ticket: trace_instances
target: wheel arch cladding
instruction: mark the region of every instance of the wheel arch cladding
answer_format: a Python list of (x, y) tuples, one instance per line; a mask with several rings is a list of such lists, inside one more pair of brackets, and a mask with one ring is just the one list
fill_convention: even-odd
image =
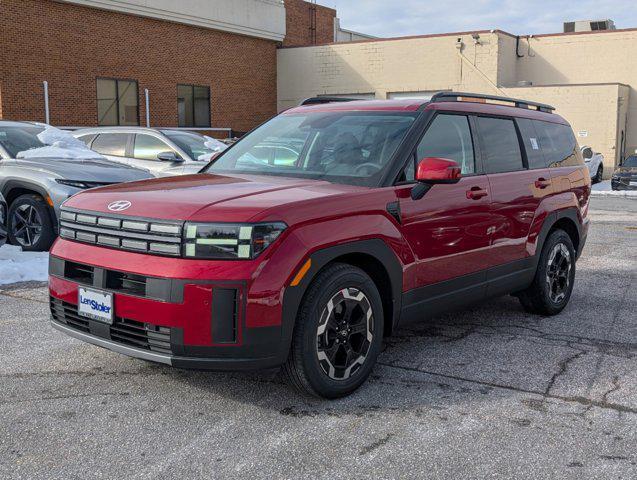
[(57, 228), (57, 218), (54, 210), (47, 201), (48, 193), (44, 188), (39, 185), (28, 182), (9, 180), (5, 185), (3, 194), (9, 207), (18, 197), (25, 195), (36, 195), (45, 200), (54, 228)]
[(575, 252), (579, 252), (580, 234), (579, 230), (576, 224), (568, 215), (557, 220), (551, 227), (550, 232), (560, 229), (564, 231), (568, 234), (572, 241)]
[(546, 240), (551, 233), (558, 229), (564, 230), (570, 237), (577, 256), (581, 253), (582, 243), (582, 236), (580, 222), (578, 213), (575, 208), (570, 208), (551, 213), (546, 219), (543, 225), (538, 243), (538, 247), (536, 251), (537, 260)]
[(391, 248), (381, 238), (351, 242), (318, 250), (309, 255), (312, 265), (297, 287), (287, 287), (284, 296), (284, 308), (283, 308), (286, 344), (289, 344), (298, 311), (308, 287), (321, 270), (333, 263), (346, 263), (359, 268), (372, 278), (379, 291), (383, 304), (383, 310), (385, 321), (384, 330), (386, 335), (390, 335), (400, 316), (402, 296), (402, 267), (397, 257)]

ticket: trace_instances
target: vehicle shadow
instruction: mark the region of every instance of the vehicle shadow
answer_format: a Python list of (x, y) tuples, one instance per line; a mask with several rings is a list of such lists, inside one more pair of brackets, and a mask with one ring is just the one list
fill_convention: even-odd
[[(600, 312), (587, 303), (595, 300), (576, 292), (570, 304), (559, 317), (541, 317), (525, 313), (514, 297), (498, 298), (473, 307), (444, 315), (400, 328), (386, 341), (377, 365), (369, 379), (359, 390), (347, 398), (331, 401), (310, 398), (300, 395), (275, 372), (243, 373), (228, 374), (166, 370), (165, 374), (187, 388), (296, 417), (325, 415), (334, 416), (407, 411), (417, 414), (438, 414), (451, 406), (486, 401), (493, 395), (503, 396), (522, 395), (530, 407), (535, 410), (545, 400), (585, 395), (580, 390), (569, 391), (568, 372), (570, 362), (583, 362), (584, 371), (592, 370), (598, 353), (603, 352), (621, 356), (634, 355), (635, 345), (603, 339), (603, 319), (599, 337), (590, 331), (589, 324), (600, 321)], [(590, 390), (594, 380), (588, 379)]]

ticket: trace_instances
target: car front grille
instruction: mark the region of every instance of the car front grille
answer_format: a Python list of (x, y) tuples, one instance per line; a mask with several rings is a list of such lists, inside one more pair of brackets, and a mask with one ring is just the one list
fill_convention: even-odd
[[(110, 341), (117, 343), (141, 349), (164, 354), (172, 354), (170, 341), (171, 329), (167, 327), (162, 327), (122, 318), (116, 317), (113, 323), (109, 328)], [(78, 315), (77, 306), (51, 297), (50, 302), (51, 313), (54, 321), (76, 330), (91, 334), (91, 320)]]
[(75, 211), (63, 209), (60, 216), (60, 237), (82, 243), (94, 244), (108, 248), (176, 257), (181, 255), (182, 233), (183, 223), (151, 220), (117, 216), (93, 212)]

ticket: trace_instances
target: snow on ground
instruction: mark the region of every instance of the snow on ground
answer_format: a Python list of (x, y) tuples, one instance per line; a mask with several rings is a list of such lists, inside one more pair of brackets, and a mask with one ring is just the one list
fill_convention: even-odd
[(45, 129), (37, 135), (38, 139), (46, 146), (27, 150), (18, 153), (16, 158), (42, 158), (85, 159), (106, 158), (101, 155), (88, 148), (85, 143), (80, 140), (75, 138), (71, 133), (45, 124), (37, 124)]
[(605, 196), (637, 197), (637, 190), (629, 191), (624, 190), (614, 191), (611, 188), (611, 180), (607, 180), (592, 186), (592, 195)]
[(0, 285), (4, 285), (14, 283), (28, 281), (46, 281), (48, 278), (48, 252), (23, 252), (20, 247), (9, 245), (5, 245), (0, 248)]

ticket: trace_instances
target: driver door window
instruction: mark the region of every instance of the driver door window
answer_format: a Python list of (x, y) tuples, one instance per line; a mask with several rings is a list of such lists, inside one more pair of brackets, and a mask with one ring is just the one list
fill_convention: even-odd
[(401, 175), (400, 182), (414, 182), (416, 165), (421, 160), (427, 157), (438, 157), (452, 160), (462, 167), (462, 176), (469, 176), (476, 173), (473, 143), (468, 118), (463, 115), (439, 114), (435, 118), (418, 145), (416, 153)]
[(427, 157), (438, 157), (453, 160), (461, 166), (463, 176), (475, 174), (475, 159), (472, 138), (468, 118), (462, 115), (441, 114), (436, 116), (433, 122), (428, 129), (417, 148), (417, 161)]
[(160, 139), (150, 135), (138, 134), (135, 138), (133, 158), (144, 160), (158, 160), (157, 158), (158, 154), (166, 152), (176, 152), (164, 142)]

